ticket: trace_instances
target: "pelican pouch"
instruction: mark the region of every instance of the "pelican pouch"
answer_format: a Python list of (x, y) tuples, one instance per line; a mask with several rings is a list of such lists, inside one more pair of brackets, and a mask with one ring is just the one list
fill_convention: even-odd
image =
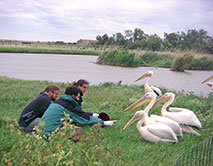
[(22, 117), (25, 123), (26, 123), (34, 119), (35, 119), (35, 115), (33, 111), (31, 111), (23, 115), (22, 116)]

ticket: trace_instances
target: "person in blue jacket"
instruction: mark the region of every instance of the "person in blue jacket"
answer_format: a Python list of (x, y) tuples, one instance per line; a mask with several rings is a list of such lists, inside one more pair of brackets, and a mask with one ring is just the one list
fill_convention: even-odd
[(44, 127), (44, 134), (47, 136), (57, 129), (61, 129), (62, 125), (61, 119), (65, 117), (65, 114), (69, 114), (70, 118), (72, 119), (74, 123), (82, 125), (91, 125), (99, 123), (102, 127), (105, 126), (112, 126), (114, 123), (114, 121), (104, 121), (98, 118), (93, 116), (93, 113), (83, 111), (81, 107), (78, 103), (77, 101), (79, 100), (81, 90), (76, 86), (70, 86), (66, 88), (65, 92), (60, 98), (50, 105), (42, 117), (40, 121), (41, 122), (45, 122)]

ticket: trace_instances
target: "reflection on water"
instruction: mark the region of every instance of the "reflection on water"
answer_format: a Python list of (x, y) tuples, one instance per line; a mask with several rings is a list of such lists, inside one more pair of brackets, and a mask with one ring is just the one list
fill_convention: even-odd
[(164, 87), (171, 90), (190, 92), (193, 92), (197, 95), (203, 95), (205, 96), (210, 93), (211, 89), (206, 85), (200, 83), (208, 77), (213, 74), (213, 71), (187, 71), (183, 73), (179, 72), (173, 72), (166, 68), (144, 67), (133, 68), (127, 67), (119, 67), (95, 64), (98, 56), (76, 55), (48, 54), (34, 54), (12, 53), (0, 53), (0, 75), (5, 76), (29, 80), (47, 80), (63, 82), (72, 82), (77, 80), (81, 78), (88, 80), (92, 84), (97, 85), (101, 83), (108, 82), (112, 82), (116, 83), (120, 81), (124, 84), (130, 85), (131, 84), (136, 84), (140, 85), (145, 83), (146, 79), (139, 81), (135, 83), (134, 80), (147, 71), (152, 70), (154, 74), (149, 84), (160, 87)]

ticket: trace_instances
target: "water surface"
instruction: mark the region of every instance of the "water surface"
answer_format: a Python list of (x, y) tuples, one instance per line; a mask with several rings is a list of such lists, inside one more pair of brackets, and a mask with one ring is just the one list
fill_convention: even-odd
[(82, 78), (88, 80), (90, 84), (97, 85), (101, 83), (108, 82), (112, 82), (116, 83), (122, 80), (122, 84), (128, 84), (126, 85), (136, 84), (140, 85), (145, 83), (146, 79), (136, 82), (133, 81), (147, 71), (152, 70), (154, 74), (150, 82), (150, 85), (154, 85), (159, 87), (163, 87), (172, 90), (189, 92), (193, 92), (197, 95), (203, 95), (205, 96), (210, 93), (211, 89), (206, 85), (200, 83), (208, 77), (213, 74), (213, 71), (195, 71), (177, 72), (169, 71), (171, 70), (166, 68), (144, 67), (133, 68), (129, 67), (119, 67), (95, 64), (98, 57), (97, 56), (81, 55), (48, 54), (39, 54), (17, 53), (0, 53), (0, 75), (14, 78), (18, 78), (28, 80), (46, 80), (62, 82), (72, 82)]

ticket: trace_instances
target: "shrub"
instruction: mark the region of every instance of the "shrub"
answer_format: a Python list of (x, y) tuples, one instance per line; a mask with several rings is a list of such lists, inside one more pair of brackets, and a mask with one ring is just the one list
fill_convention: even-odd
[(183, 72), (185, 69), (187, 65), (187, 64), (191, 62), (193, 58), (193, 56), (189, 54), (185, 54), (182, 56), (177, 56), (174, 61), (172, 65), (172, 71), (179, 71)]
[(7, 122), (10, 127), (11, 134), (17, 139), (17, 143), (12, 147), (11, 151), (5, 154), (2, 159), (2, 165), (51, 165), (49, 166), (56, 165), (110, 165), (112, 157), (109, 153), (105, 153), (108, 149), (101, 144), (102, 140), (103, 129), (99, 126), (95, 125), (91, 127), (90, 132), (86, 133), (86, 136), (82, 138), (79, 142), (75, 143), (69, 140), (69, 135), (73, 133), (73, 125), (70, 124), (70, 119), (67, 117), (65, 117), (63, 122), (64, 128), (59, 132), (54, 132), (50, 137), (49, 142), (45, 141), (42, 137), (42, 130), (38, 129), (38, 134), (26, 134), (18, 129), (18, 125), (16, 121), (11, 121), (6, 118)]
[(138, 66), (138, 61), (135, 60), (135, 53), (131, 53), (127, 50), (120, 50), (122, 51), (115, 50), (111, 50), (109, 51), (105, 51), (100, 57), (99, 55), (98, 62), (96, 63), (107, 64), (123, 66)]
[(158, 54), (153, 52), (148, 52), (146, 53), (145, 53), (140, 57), (142, 61), (147, 62), (153, 62), (159, 60)]
[(187, 69), (198, 70), (213, 70), (213, 59), (209, 59), (208, 57), (201, 57), (203, 58), (195, 59), (194, 59), (188, 64)]
[(173, 57), (167, 54), (160, 54), (153, 52), (147, 52), (143, 54), (144, 55), (139, 56), (139, 64), (143, 66), (153, 66), (166, 67), (170, 67), (171, 65), (171, 63), (173, 59)]

